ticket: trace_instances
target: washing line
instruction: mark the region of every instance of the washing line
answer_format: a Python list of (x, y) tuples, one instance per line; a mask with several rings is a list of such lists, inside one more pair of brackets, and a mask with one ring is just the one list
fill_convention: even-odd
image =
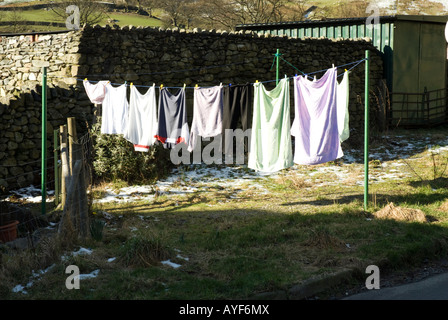
[[(281, 59), (292, 67), (296, 70), (300, 72), (302, 75), (307, 77), (310, 75), (316, 74), (318, 73), (325, 72), (330, 68), (307, 73), (299, 69), (289, 62), (283, 58), (279, 58)], [(349, 71), (353, 70), (358, 65), (366, 60), (366, 58), (353, 62), (337, 66), (336, 68), (340, 68), (345, 67), (350, 65), (354, 65), (353, 67), (349, 69)], [(342, 76), (344, 74), (339, 74), (338, 77)]]
[[(351, 70), (364, 61), (366, 62), (365, 77), (366, 78), (365, 85), (365, 143), (364, 147), (365, 151), (364, 153), (365, 157), (364, 161), (365, 169), (364, 200), (364, 209), (367, 210), (368, 204), (368, 158), (369, 154), (368, 151), (369, 147), (368, 142), (368, 137), (369, 129), (368, 131), (369, 116), (368, 118), (369, 110), (369, 66), (370, 54), (368, 50), (366, 50), (366, 55), (365, 59), (346, 64), (338, 67), (341, 67), (354, 64)], [(47, 76), (46, 67), (43, 67), (42, 88), (42, 123), (46, 123), (46, 84)], [(43, 153), (42, 162), (42, 183), (41, 185), (42, 199), (46, 198), (46, 175), (45, 160), (46, 160), (44, 144), (42, 144), (42, 155)], [(45, 137), (45, 125), (42, 125), (42, 140), (46, 140)], [(45, 201), (42, 201), (42, 213), (45, 214)], [(277, 49), (276, 59), (278, 63), (279, 52)], [(324, 70), (320, 70), (312, 73), (316, 73), (328, 70), (329, 68)], [(277, 73), (277, 79), (272, 81), (278, 81), (278, 70)], [(81, 79), (75, 79), (78, 81), (84, 81)], [(67, 78), (76, 78), (74, 77), (64, 77)]]
[[(357, 67), (358, 65), (367, 60), (368, 59), (362, 59), (357, 61), (337, 66), (336, 68), (346, 67), (344, 66), (355, 65), (347, 71), (350, 71)], [(307, 76), (318, 73), (327, 71), (330, 68), (317, 71), (309, 73), (306, 73), (297, 68), (293, 65), (284, 59), (282, 57), (281, 59), (286, 62), (295, 69), (300, 72), (304, 75)], [(188, 86), (165, 86), (165, 88), (174, 89), (183, 89), (181, 88), (190, 89), (194, 89), (198, 87), (196, 86), (192, 87)], [(84, 79), (77, 78), (73, 77), (63, 76), (58, 76), (52, 75), (47, 77), (62, 78), (67, 78), (74, 79), (81, 82), (89, 78), (88, 77)], [(136, 85), (132, 83), (135, 87), (148, 88), (152, 87), (152, 85)], [(276, 82), (278, 79), (272, 80), (260, 81), (257, 83), (265, 83)], [(116, 86), (123, 85), (127, 85), (127, 80), (123, 83), (112, 83), (110, 84)], [(92, 83), (96, 83), (102, 80), (88, 80)], [(200, 87), (203, 88), (210, 88), (214, 86), (208, 86), (206, 87)], [(230, 65), (214, 66), (217, 67), (229, 66)], [(196, 70), (197, 69), (190, 69), (186, 71)], [(252, 85), (258, 82), (253, 83), (248, 83)], [(340, 74), (338, 77), (342, 76), (344, 74)], [(150, 75), (148, 74), (139, 74), (142, 75)], [(291, 79), (295, 77), (287, 77)], [(198, 69), (198, 70), (202, 70), (204, 68)], [(171, 73), (169, 72), (162, 72), (165, 73)], [(93, 77), (96, 75), (90, 75)], [(153, 73), (156, 74), (158, 73)], [(121, 75), (123, 74), (118, 74)]]

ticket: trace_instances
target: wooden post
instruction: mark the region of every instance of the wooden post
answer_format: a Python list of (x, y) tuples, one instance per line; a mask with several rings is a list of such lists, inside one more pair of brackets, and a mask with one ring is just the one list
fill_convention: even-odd
[(76, 210), (76, 204), (77, 200), (75, 194), (78, 187), (78, 179), (74, 178), (79, 175), (81, 167), (81, 160), (77, 160), (74, 165), (73, 174), (67, 189), (67, 197), (58, 231), (60, 233), (66, 230), (69, 224), (73, 232), (77, 230), (77, 223), (75, 214)]
[(54, 158), (54, 175), (55, 197), (54, 202), (55, 206), (59, 206), (60, 196), (60, 187), (59, 166), (59, 146), (58, 135), (58, 131), (56, 128), (54, 131), (54, 154), (53, 152)]
[(78, 228), (79, 235), (83, 238), (87, 238), (89, 229), (88, 224), (88, 212), (87, 191), (85, 179), (85, 166), (83, 160), (83, 154), (82, 145), (74, 142), (73, 147), (73, 153), (77, 163), (80, 162), (80, 167), (79, 172), (76, 176), (74, 173), (72, 179), (77, 179), (77, 187), (75, 191), (74, 199), (75, 203), (77, 219), (79, 221)]
[(73, 143), (77, 141), (76, 125), (76, 121), (74, 117), (71, 117), (67, 119), (68, 134), (69, 150), (69, 161), (70, 171), (73, 172), (73, 168), (74, 162), (79, 159), (74, 158), (73, 145)]
[(364, 167), (365, 171), (364, 180), (364, 209), (366, 212), (368, 207), (369, 179), (369, 64), (370, 54), (369, 50), (365, 50), (365, 56), (366, 60), (365, 61), (365, 128), (364, 139), (365, 137), (364, 146)]
[(41, 160), (41, 194), (42, 198), (41, 205), (41, 211), (44, 216), (46, 212), (46, 198), (47, 194), (46, 189), (46, 176), (47, 172), (46, 168), (47, 146), (47, 131), (46, 133), (47, 127), (47, 68), (43, 66), (42, 71), (42, 118), (41, 139), (42, 144), (41, 151), (42, 149)]
[[(85, 239), (89, 234), (87, 190), (85, 178), (85, 169), (82, 145), (77, 142), (76, 125), (75, 118), (72, 117), (67, 119), (67, 126), (60, 126), (61, 138), (62, 180), (65, 187), (61, 187), (62, 191), (62, 195), (63, 212), (59, 232), (64, 230), (71, 231)], [(68, 229), (69, 225), (72, 228)]]
[(67, 192), (67, 188), (69, 184), (71, 173), (69, 163), (68, 147), (67, 134), (67, 125), (62, 125), (64, 126), (60, 126), (60, 133), (61, 155), (61, 206), (64, 208), (66, 202)]

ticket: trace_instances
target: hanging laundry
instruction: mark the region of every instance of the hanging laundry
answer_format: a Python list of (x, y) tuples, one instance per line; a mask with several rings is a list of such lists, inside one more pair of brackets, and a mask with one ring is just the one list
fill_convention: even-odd
[(340, 83), (337, 84), (337, 109), (338, 127), (339, 137), (341, 142), (342, 142), (348, 139), (350, 135), (349, 126), (349, 71), (345, 71), (343, 78)]
[(128, 118), (128, 114), (129, 104), (127, 98), (126, 84), (124, 84), (117, 87), (113, 87), (109, 82), (106, 86), (106, 92), (105, 97), (102, 104), (102, 119), (101, 134), (124, 134), (126, 131), (126, 127)]
[(291, 129), (291, 135), (295, 136), (295, 148), (294, 163), (307, 165), (324, 163), (342, 157), (343, 153), (340, 144), (337, 119), (337, 103), (336, 99), (337, 89), (337, 68), (332, 68), (327, 70), (321, 78), (315, 81), (311, 81), (302, 76), (294, 77), (295, 117)]
[(254, 101), (252, 127), (248, 167), (252, 169), (268, 173), (278, 171), (293, 166), (292, 145), (290, 131), (290, 105), (289, 82), (289, 78), (283, 78), (273, 90), (267, 91), (264, 85), (260, 83), (254, 83)]
[(83, 83), (86, 93), (90, 100), (93, 104), (102, 104), (103, 101), (106, 93), (106, 85), (110, 82), (108, 81), (100, 81), (95, 84), (93, 84), (86, 79), (82, 81), (84, 82)]
[(134, 144), (134, 151), (148, 152), (150, 147), (158, 140), (155, 137), (158, 126), (157, 119), (157, 107), (155, 85), (149, 88), (145, 94), (141, 94), (135, 86), (131, 85), (130, 88), (129, 117), (124, 138)]
[(252, 86), (249, 84), (242, 85), (233, 85), (227, 86), (223, 88), (223, 129), (237, 129), (240, 120), (242, 130), (245, 130), (249, 128), (251, 124), (250, 121), (250, 114), (252, 91)]
[(188, 145), (190, 132), (187, 120), (186, 105), (185, 88), (179, 89), (176, 94), (172, 94), (166, 87), (160, 88), (158, 112), (159, 117), (158, 122), (158, 128), (155, 137), (163, 144), (165, 148), (171, 148), (175, 145), (183, 142)]
[[(252, 85), (248, 84), (242, 85), (231, 85), (223, 88), (223, 120), (222, 124), (223, 130), (222, 134), (223, 136), (223, 146), (226, 146), (226, 130), (235, 130), (239, 127), (244, 131), (250, 128), (251, 125), (250, 110), (252, 106), (251, 99), (253, 95), (252, 90)], [(224, 148), (224, 153), (230, 153), (227, 149), (233, 147), (233, 141), (229, 141), (226, 148)]]
[(223, 105), (223, 89), (222, 85), (206, 88), (194, 88), (193, 114), (192, 127), (191, 126), (190, 139), (188, 149), (189, 153), (193, 151), (197, 143), (197, 135), (205, 138), (214, 137), (222, 134)]

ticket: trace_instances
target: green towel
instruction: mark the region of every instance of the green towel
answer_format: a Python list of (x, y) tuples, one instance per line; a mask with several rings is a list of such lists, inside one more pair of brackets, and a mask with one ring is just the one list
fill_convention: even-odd
[(293, 162), (292, 147), (290, 129), (290, 108), (289, 79), (284, 77), (273, 90), (268, 91), (262, 83), (254, 83), (254, 103), (251, 138), (248, 163), (248, 167), (255, 170), (268, 173), (275, 172), (293, 166)]

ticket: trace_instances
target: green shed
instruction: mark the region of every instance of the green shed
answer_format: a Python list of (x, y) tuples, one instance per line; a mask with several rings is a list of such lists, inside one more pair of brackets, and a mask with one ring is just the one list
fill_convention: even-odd
[(272, 35), (284, 35), (297, 38), (308, 37), (345, 38), (350, 39), (370, 37), (373, 43), (383, 55), (384, 75), (390, 96), (390, 103), (386, 107), (388, 111), (388, 118), (391, 125), (418, 126), (431, 125), (445, 123), (447, 119), (447, 44), (445, 37), (445, 27), (448, 20), (448, 16), (407, 15), (379, 16), (379, 27), (366, 26), (366, 18), (355, 18), (299, 21), (295, 22), (271, 23), (236, 25), (236, 31), (248, 30), (263, 34), (268, 33)]

